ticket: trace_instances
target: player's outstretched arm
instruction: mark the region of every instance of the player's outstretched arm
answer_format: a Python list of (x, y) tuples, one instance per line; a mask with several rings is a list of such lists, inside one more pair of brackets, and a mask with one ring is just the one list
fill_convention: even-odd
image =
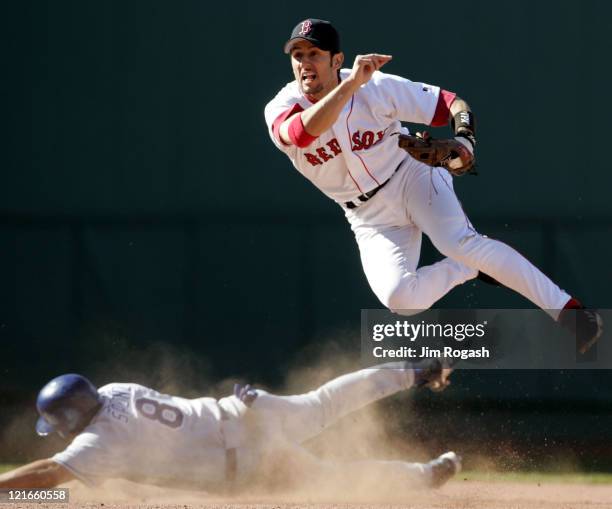
[(58, 463), (49, 458), (35, 461), (0, 475), (0, 489), (52, 488), (75, 478), (71, 472)]
[(391, 55), (370, 54), (366, 55), (358, 55), (355, 59), (350, 75), (336, 86), (333, 90), (316, 103), (305, 110), (286, 119), (280, 126), (279, 133), (283, 143), (292, 144), (289, 134), (290, 125), (296, 115), (300, 115), (305, 131), (313, 137), (318, 137), (332, 127), (344, 107), (351, 97), (361, 86), (370, 80), (374, 72), (391, 60)]

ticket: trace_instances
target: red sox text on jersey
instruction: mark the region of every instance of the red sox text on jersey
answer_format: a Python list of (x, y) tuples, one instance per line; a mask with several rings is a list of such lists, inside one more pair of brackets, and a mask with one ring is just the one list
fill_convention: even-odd
[[(321, 165), (339, 155), (342, 151), (337, 139), (333, 138), (323, 146), (316, 149), (315, 153), (305, 152), (304, 156), (309, 163), (314, 166)], [(359, 131), (355, 131), (351, 137), (353, 143), (352, 147), (352, 151), (366, 150), (383, 140), (384, 131), (378, 131), (376, 134), (371, 131), (365, 131), (363, 134)]]

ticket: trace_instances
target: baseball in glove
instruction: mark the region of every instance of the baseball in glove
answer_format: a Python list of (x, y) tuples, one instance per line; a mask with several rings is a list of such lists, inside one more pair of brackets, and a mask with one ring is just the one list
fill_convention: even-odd
[(445, 167), (453, 176), (460, 176), (474, 171), (475, 165), (475, 158), (471, 149), (471, 143), (468, 139), (459, 137), (452, 139), (434, 139), (426, 132), (414, 135), (399, 134), (398, 145), (405, 150), (415, 159), (433, 167)]

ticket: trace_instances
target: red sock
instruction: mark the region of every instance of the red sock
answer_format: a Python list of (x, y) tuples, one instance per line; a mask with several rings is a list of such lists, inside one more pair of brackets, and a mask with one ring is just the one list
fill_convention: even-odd
[(583, 306), (580, 301), (574, 298), (570, 298), (570, 299), (565, 305), (562, 309), (583, 309)]

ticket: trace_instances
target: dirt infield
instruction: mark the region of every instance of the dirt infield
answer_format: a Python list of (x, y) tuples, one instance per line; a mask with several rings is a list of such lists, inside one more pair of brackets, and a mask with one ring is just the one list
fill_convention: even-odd
[(71, 486), (71, 504), (31, 504), (6, 505), (2, 507), (21, 507), (27, 509), (55, 508), (120, 509), (137, 508), (164, 509), (210, 508), (221, 509), (296, 509), (306, 507), (313, 509), (359, 509), (366, 508), (421, 509), (586, 509), (612, 508), (612, 484), (596, 484), (531, 482), (481, 481), (464, 480), (460, 478), (435, 491), (389, 494), (386, 500), (353, 500), (347, 495), (345, 501), (320, 499), (315, 493), (310, 497), (287, 494), (274, 496), (227, 498), (210, 497), (200, 493), (154, 488), (141, 488), (125, 484), (118, 485), (116, 491), (90, 492)]

